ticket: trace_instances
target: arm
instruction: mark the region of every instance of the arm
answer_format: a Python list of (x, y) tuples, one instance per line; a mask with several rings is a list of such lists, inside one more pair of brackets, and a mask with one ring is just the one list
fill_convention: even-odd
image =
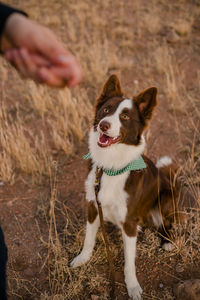
[(20, 10), (15, 9), (11, 7), (0, 3), (0, 36), (1, 36), (6, 22), (9, 16), (14, 13), (18, 13), (21, 14), (26, 15), (26, 13)]
[(7, 17), (2, 25), (3, 29), (1, 39), (1, 49), (3, 52), (6, 59), (13, 64), (16, 68), (24, 77), (31, 78), (38, 82), (43, 82), (51, 86), (60, 87), (67, 85), (67, 86), (72, 87), (79, 83), (81, 79), (81, 69), (75, 57), (70, 52), (66, 50), (61, 42), (57, 38), (53, 32), (47, 28), (27, 18), (23, 13), (11, 9), (6, 13)]

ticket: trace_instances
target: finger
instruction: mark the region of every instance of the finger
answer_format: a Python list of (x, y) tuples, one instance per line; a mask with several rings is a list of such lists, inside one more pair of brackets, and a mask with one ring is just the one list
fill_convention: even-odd
[(32, 51), (37, 52), (41, 54), (41, 56), (45, 58), (52, 63), (52, 65), (64, 66), (68, 67), (71, 66), (72, 70), (72, 75), (69, 82), (70, 82), (70, 86), (73, 86), (80, 82), (82, 77), (81, 73), (81, 69), (75, 57), (63, 47), (63, 45), (49, 29), (42, 27), (41, 26), (40, 34), (39, 34), (34, 38), (35, 44), (35, 49)]
[(58, 58), (61, 54), (65, 57), (69, 56), (69, 52), (65, 50), (65, 49), (62, 44), (57, 38), (53, 32), (47, 28), (40, 26), (40, 30), (38, 35), (33, 35), (33, 39), (32, 41), (31, 48), (33, 52), (38, 52), (44, 57), (45, 57), (52, 62), (57, 63), (63, 63), (63, 58)]
[(55, 87), (63, 87), (67, 85), (67, 81), (55, 75), (52, 71), (44, 67), (39, 70), (38, 75), (39, 79), (44, 83), (45, 83), (50, 86)]
[(71, 78), (72, 72), (71, 68), (59, 66), (54, 66), (54, 65), (47, 69), (53, 74), (57, 77), (61, 79), (62, 80), (68, 80), (68, 82)]
[(65, 67), (68, 67), (71, 71), (69, 80), (68, 85), (70, 87), (72, 87), (76, 85), (81, 82), (82, 78), (82, 71), (80, 66), (78, 62), (75, 57), (71, 55), (71, 57), (69, 61), (67, 66)]
[(21, 57), (19, 53), (19, 50), (15, 49), (9, 50), (9, 53), (6, 54), (8, 55), (5, 55), (6, 58), (24, 77), (27, 77), (27, 73), (26, 68)]
[(36, 78), (37, 72), (37, 66), (34, 62), (31, 56), (28, 51), (24, 48), (18, 50), (19, 54), (20, 57), (26, 69), (27, 76), (33, 79), (38, 79)]
[(41, 55), (40, 54), (30, 53), (30, 55), (35, 64), (39, 67), (50, 67), (52, 64), (52, 62), (48, 60), (48, 59)]
[(36, 41), (35, 41), (37, 45), (37, 50), (41, 53), (43, 57), (45, 57), (53, 63), (55, 64), (59, 64), (67, 66), (67, 65), (72, 63), (77, 64), (80, 69), (80, 67), (78, 63), (77, 63), (76, 59), (70, 52), (65, 49), (63, 45), (50, 30), (46, 28), (42, 28), (42, 30), (40, 36), (39, 35)]
[(16, 69), (16, 67), (13, 60), (14, 59), (13, 54), (13, 49), (11, 50), (7, 50), (5, 54), (4, 52), (4, 56), (7, 61)]
[(49, 69), (53, 74), (65, 81), (68, 82), (68, 86), (71, 87), (75, 86), (77, 84), (81, 81), (82, 77), (82, 75), (80, 67), (77, 65), (72, 63), (67, 66), (58, 66), (52, 65)]
[(12, 54), (11, 53), (12, 51), (11, 50), (7, 50), (4, 54), (4, 56), (6, 59), (6, 60), (10, 61), (11, 59)]
[[(70, 75), (69, 82), (70, 87), (74, 86), (79, 83), (81, 82), (82, 78), (82, 71), (80, 65), (76, 59), (73, 55), (69, 53), (68, 55), (64, 55), (62, 54), (57, 57), (57, 66), (62, 66), (68, 68), (70, 71)], [(69, 71), (67, 72), (68, 74), (69, 72)], [(64, 68), (63, 69), (64, 71)]]
[(77, 65), (78, 66), (74, 66), (72, 70), (71, 79), (69, 81), (68, 85), (69, 87), (73, 87), (80, 83), (82, 79), (82, 73), (81, 68)]

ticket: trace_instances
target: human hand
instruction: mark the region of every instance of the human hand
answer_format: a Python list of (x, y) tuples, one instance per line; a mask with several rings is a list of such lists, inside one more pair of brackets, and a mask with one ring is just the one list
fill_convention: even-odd
[(26, 77), (31, 78), (38, 82), (43, 82), (51, 86), (60, 87), (67, 85), (68, 87), (72, 87), (79, 83), (81, 79), (81, 69), (75, 57), (63, 47), (62, 43), (58, 41), (54, 33), (47, 28), (32, 21), (20, 14), (14, 13), (7, 20), (3, 34), (2, 41), (2, 50), (5, 54), (5, 58), (12, 63), (21, 74)]

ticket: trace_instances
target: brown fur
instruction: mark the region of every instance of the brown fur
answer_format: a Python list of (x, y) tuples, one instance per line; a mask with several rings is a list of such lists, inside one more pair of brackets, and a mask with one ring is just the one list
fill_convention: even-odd
[[(122, 138), (120, 142), (125, 143), (131, 145), (138, 145), (140, 141), (142, 133), (147, 125), (147, 121), (151, 118), (153, 110), (157, 103), (157, 87), (152, 87), (145, 90), (133, 98), (133, 110), (124, 109), (120, 116), (121, 121), (123, 126), (121, 132)], [(94, 128), (95, 130), (101, 119), (114, 113), (116, 110), (120, 102), (125, 98), (121, 89), (119, 80), (116, 75), (111, 75), (106, 83), (100, 96), (97, 100), (95, 109)], [(109, 113), (105, 113), (104, 110), (105, 108), (109, 108)], [(125, 115), (129, 118), (125, 120), (123, 117)], [(131, 128), (131, 131), (127, 130)]]
[[(161, 232), (168, 236), (171, 225), (174, 221), (179, 221), (183, 218), (182, 214), (178, 212), (178, 184), (174, 185), (174, 180), (175, 168), (171, 166), (164, 167), (159, 169), (154, 165), (152, 161), (145, 156), (142, 156), (147, 166), (147, 168), (140, 171), (131, 171), (125, 185), (125, 190), (129, 195), (127, 207), (127, 213), (123, 228), (128, 236), (136, 236), (137, 230), (137, 225), (153, 223), (152, 222), (151, 212), (155, 210), (161, 213), (163, 223), (160, 228)], [(157, 104), (157, 88), (153, 87), (145, 90), (133, 98), (133, 109), (124, 109), (119, 116), (122, 125), (120, 133), (121, 137), (120, 143), (137, 146), (140, 142), (142, 133), (148, 124), (148, 120), (150, 120), (154, 109)], [(94, 123), (94, 128), (95, 130), (100, 121), (106, 116), (112, 115), (116, 110), (120, 102), (125, 98), (121, 89), (118, 77), (112, 74), (106, 83), (100, 96), (97, 100)], [(88, 208), (88, 219), (90, 223), (95, 220), (97, 213), (93, 204), (90, 204)]]
[(123, 93), (121, 89), (120, 83), (116, 75), (114, 75), (114, 74), (110, 76), (108, 80), (105, 84), (102, 92), (99, 98), (97, 99), (96, 104), (96, 111), (98, 111), (100, 106), (103, 106), (101, 105), (107, 101), (105, 100), (115, 97), (122, 97), (123, 95)]
[(168, 230), (173, 222), (179, 222), (183, 218), (182, 214), (178, 212), (178, 206), (177, 202), (178, 194), (178, 187), (173, 186), (174, 172), (174, 167), (170, 166), (159, 169), (158, 170), (151, 160), (144, 156), (142, 156), (147, 166), (147, 168), (141, 171), (136, 172), (132, 171), (126, 183), (125, 188), (126, 192), (130, 195), (128, 201), (128, 211), (125, 222), (123, 225), (125, 231), (128, 236), (136, 236), (136, 231), (137, 225), (147, 224), (152, 223), (151, 218), (150, 212), (153, 210), (157, 210), (161, 213), (163, 220), (163, 224), (160, 229)]
[(96, 217), (98, 213), (96, 208), (94, 202), (90, 202), (92, 201), (88, 202), (88, 219), (89, 223), (93, 223), (96, 218)]

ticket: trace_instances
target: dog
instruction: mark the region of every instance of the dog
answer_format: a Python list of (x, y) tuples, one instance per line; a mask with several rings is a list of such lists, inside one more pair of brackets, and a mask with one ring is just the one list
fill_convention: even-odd
[(88, 176), (85, 184), (86, 190), (86, 198), (88, 202), (88, 216), (85, 239), (83, 248), (81, 252), (71, 263), (71, 267), (77, 267), (85, 263), (90, 259), (95, 243), (96, 236), (100, 223), (98, 214), (94, 188), (96, 168), (99, 167), (103, 169), (100, 190), (98, 194), (98, 199), (101, 204), (105, 221), (109, 221), (116, 225), (121, 229), (123, 238), (125, 262), (124, 270), (125, 280), (129, 297), (135, 300), (141, 299), (142, 290), (137, 280), (135, 264), (137, 234), (140, 225), (147, 224), (147, 225), (154, 224), (158, 229), (161, 234), (162, 240), (162, 247), (166, 250), (171, 250), (173, 246), (169, 239), (170, 235), (170, 230), (173, 223), (181, 218), (178, 208), (178, 202), (179, 188), (174, 186), (175, 170), (169, 157), (163, 157), (155, 164), (143, 154), (145, 147), (144, 131), (147, 126), (157, 102), (157, 87), (150, 87), (131, 99), (124, 97), (119, 80), (116, 75), (112, 74), (105, 84), (102, 92), (96, 103), (94, 122), (89, 134), (90, 167)]

